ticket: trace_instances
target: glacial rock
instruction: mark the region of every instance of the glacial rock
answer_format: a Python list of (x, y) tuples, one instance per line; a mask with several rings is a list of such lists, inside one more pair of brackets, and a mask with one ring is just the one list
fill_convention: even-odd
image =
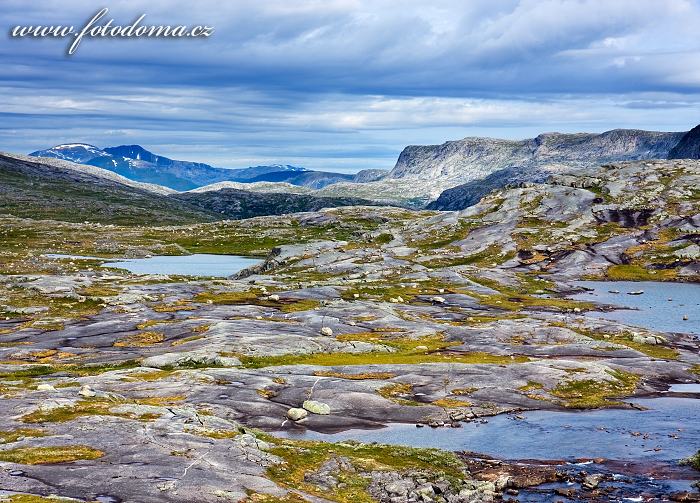
[(309, 412), (320, 415), (329, 415), (331, 411), (330, 406), (322, 402), (317, 401), (313, 400), (307, 400), (303, 402), (302, 408)]

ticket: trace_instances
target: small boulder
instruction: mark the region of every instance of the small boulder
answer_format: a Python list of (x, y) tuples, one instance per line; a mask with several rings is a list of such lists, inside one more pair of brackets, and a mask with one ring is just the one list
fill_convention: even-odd
[(320, 331), (321, 335), (328, 336), (333, 336), (333, 330), (329, 327), (326, 326), (322, 327)]
[(37, 386), (37, 391), (56, 391), (56, 388), (50, 384), (42, 383)]
[(331, 411), (330, 406), (322, 402), (312, 400), (304, 401), (302, 406), (305, 410), (314, 414), (323, 415), (329, 415)]
[(89, 398), (97, 396), (97, 393), (88, 385), (83, 385), (78, 392), (79, 395), (84, 397), (88, 397)]
[(308, 411), (303, 408), (290, 408), (287, 412), (287, 416), (290, 420), (297, 421), (304, 419), (308, 416)]
[(582, 483), (582, 487), (589, 490), (596, 489), (599, 485), (602, 480), (603, 480), (603, 476), (599, 474), (593, 474), (585, 477)]

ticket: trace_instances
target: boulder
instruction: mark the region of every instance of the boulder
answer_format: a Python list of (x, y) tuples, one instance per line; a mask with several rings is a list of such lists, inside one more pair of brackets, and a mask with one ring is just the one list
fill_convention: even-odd
[(297, 421), (304, 419), (308, 416), (308, 411), (303, 408), (290, 408), (287, 412), (287, 416), (290, 420)]
[(330, 406), (322, 402), (312, 400), (304, 401), (302, 406), (305, 410), (314, 414), (323, 415), (329, 415), (331, 411)]
[(239, 366), (241, 363), (238, 358), (230, 357), (223, 357), (215, 353), (208, 353), (204, 351), (189, 351), (191, 352), (168, 353), (152, 356), (144, 359), (142, 365), (146, 367), (161, 368), (205, 367), (207, 366), (216, 367), (230, 367)]

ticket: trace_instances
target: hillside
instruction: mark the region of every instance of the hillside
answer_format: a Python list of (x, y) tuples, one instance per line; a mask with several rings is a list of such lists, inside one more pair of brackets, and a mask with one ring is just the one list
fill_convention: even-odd
[(263, 215), (279, 215), (289, 213), (315, 211), (325, 208), (345, 206), (356, 206), (377, 205), (374, 202), (358, 198), (334, 198), (318, 197), (306, 194), (263, 192), (252, 192), (230, 188), (225, 188), (220, 190), (195, 193), (191, 192), (174, 195), (170, 197), (207, 211), (211, 211), (231, 219), (240, 219)]
[(159, 223), (163, 225), (211, 221), (216, 218), (210, 212), (170, 198), (166, 189), (133, 182), (113, 173), (96, 168), (88, 169), (84, 166), (62, 161), (49, 161), (15, 156), (11, 154), (0, 154), (0, 213), (35, 219), (53, 219), (74, 222), (90, 221), (94, 222), (128, 224)]

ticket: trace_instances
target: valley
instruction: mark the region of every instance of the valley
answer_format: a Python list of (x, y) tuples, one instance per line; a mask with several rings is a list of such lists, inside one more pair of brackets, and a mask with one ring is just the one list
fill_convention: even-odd
[[(53, 165), (50, 182), (38, 172), (52, 165), (3, 158), (1, 167), (14, 175), (0, 211), (0, 390), (4, 406), (0, 411), (0, 487), (11, 492), (10, 501), (45, 501), (51, 495), (71, 501), (313, 501), (602, 501), (629, 498), (697, 500), (697, 430), (691, 421), (699, 398), (678, 385), (700, 383), (700, 339), (682, 326), (696, 324), (699, 308), (686, 300), (672, 329), (659, 330), (637, 319), (608, 319), (612, 306), (586, 291), (581, 281), (605, 281), (626, 296), (620, 281), (678, 282), (695, 289), (700, 279), (700, 161), (691, 159), (615, 161), (601, 166), (571, 166), (539, 182), (494, 189), (466, 210), (442, 212), (360, 204), (232, 220), (169, 191)], [(116, 260), (194, 254), (241, 255), (259, 260), (231, 276), (134, 273), (107, 265)], [(665, 310), (664, 298), (652, 309)]]

